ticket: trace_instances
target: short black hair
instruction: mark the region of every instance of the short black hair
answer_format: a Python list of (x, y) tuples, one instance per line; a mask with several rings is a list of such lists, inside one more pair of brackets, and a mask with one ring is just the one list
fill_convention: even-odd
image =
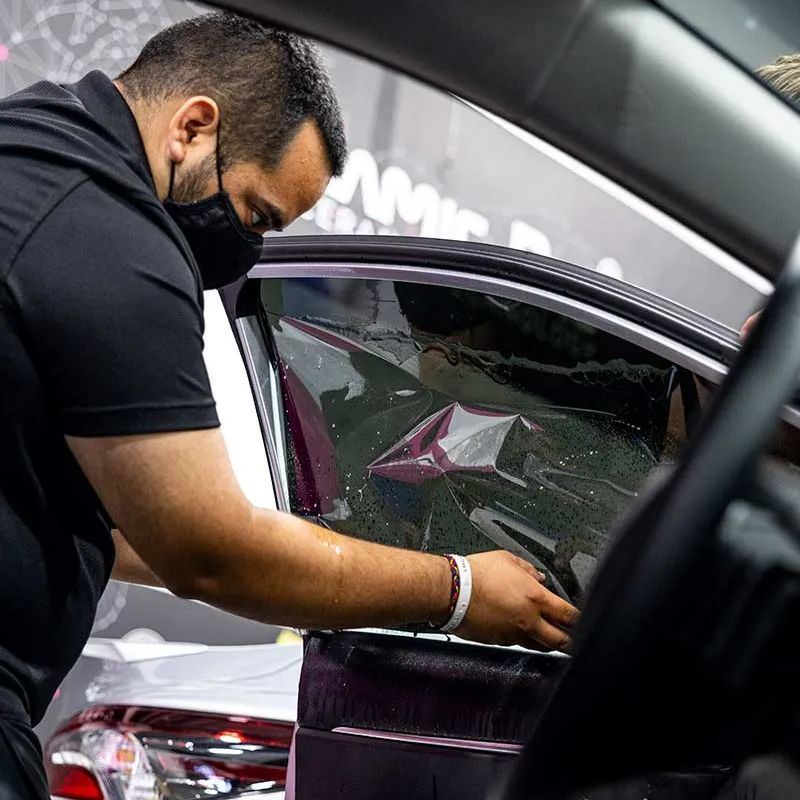
[(136, 61), (117, 78), (133, 100), (154, 104), (179, 96), (206, 95), (215, 100), (220, 108), (222, 120), (221, 152), (224, 165), (248, 161), (256, 162), (270, 170), (277, 166), (286, 148), (302, 124), (308, 120), (316, 121), (322, 136), (332, 174), (338, 177), (342, 172), (348, 154), (341, 110), (319, 49), (304, 37), (228, 12), (217, 12), (191, 18), (173, 25), (156, 34), (145, 46)]

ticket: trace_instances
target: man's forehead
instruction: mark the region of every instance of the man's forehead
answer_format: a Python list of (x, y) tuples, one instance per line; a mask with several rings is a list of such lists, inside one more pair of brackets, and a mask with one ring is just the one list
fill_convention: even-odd
[(287, 147), (277, 167), (271, 171), (263, 173), (264, 199), (270, 202), (280, 210), (284, 224), (288, 224), (311, 208), (319, 200), (331, 178), (331, 174), (328, 156), (322, 136), (316, 123), (310, 121), (303, 124)]

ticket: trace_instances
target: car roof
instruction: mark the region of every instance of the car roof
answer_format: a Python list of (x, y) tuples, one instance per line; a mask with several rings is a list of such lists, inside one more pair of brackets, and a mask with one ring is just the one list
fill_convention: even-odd
[(211, 4), (246, 13), (363, 55), (467, 99), (544, 138), (619, 182), (708, 238), (767, 277), (776, 276), (792, 244), (798, 227), (796, 208), (800, 198), (800, 116), (791, 105), (660, 6), (646, 0), (435, 0), (392, 0), (383, 4), (368, 0), (211, 0)]

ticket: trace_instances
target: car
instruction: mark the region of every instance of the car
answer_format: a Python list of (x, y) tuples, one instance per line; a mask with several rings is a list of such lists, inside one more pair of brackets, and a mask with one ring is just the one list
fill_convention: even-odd
[[(738, 350), (738, 335), (667, 301), (604, 276), (592, 276), (592, 287), (628, 309), (608, 332), (609, 315), (585, 301), (586, 271), (540, 257), (458, 243), (401, 239), (299, 237), (279, 240), (241, 286), (226, 292), (266, 435), (278, 505), (338, 530), (397, 545), (431, 550), (509, 548), (544, 570), (553, 589), (579, 603), (615, 519), (629, 506), (654, 471), (677, 460), (699, 412)], [(564, 669), (565, 656), (467, 644), (431, 633), (350, 632), (308, 634), (298, 720), (299, 792), (320, 758), (332, 758), (319, 780), (338, 776), (349, 791), (389, 792), (402, 767), (404, 793), (425, 796), (422, 781), (442, 774), (444, 796), (481, 797), (528, 737), (535, 719), (527, 713)], [(160, 758), (149, 729), (174, 739), (182, 730), (197, 734), (197, 718), (213, 728), (212, 740), (248, 725), (284, 723), (280, 766), (287, 767), (300, 658), (295, 645), (279, 685), (291, 696), (279, 714), (269, 706), (275, 690), (270, 654), (281, 645), (239, 649), (195, 645), (92, 642), (82, 660), (102, 664), (88, 684), (92, 703), (50, 740), (46, 757), (87, 749), (81, 738), (126, 734), (144, 745), (151, 761)], [(647, 776), (637, 791), (656, 782), (668, 798), (721, 786), (730, 770), (702, 768), (690, 774)], [(227, 745), (228, 762), (184, 754), (181, 767), (204, 768), (199, 784), (233, 792), (231, 764), (259, 739)], [(366, 777), (354, 765), (378, 748), (399, 765)], [(481, 272), (486, 260), (539, 277), (536, 286)], [(788, 427), (775, 447), (790, 455), (795, 452)], [(253, 657), (266, 665), (253, 682)], [(314, 783), (307, 797), (327, 796)], [(142, 708), (155, 716), (141, 725)]]
[[(307, 632), (286, 796), (315, 798), (507, 798), (713, 798), (754, 753), (788, 751), (789, 681), (797, 658), (790, 646), (798, 563), (791, 509), (798, 496), (794, 460), (798, 409), (790, 407), (800, 356), (784, 343), (800, 333), (800, 268), (795, 257), (740, 357), (739, 332), (616, 279), (546, 257), (479, 243), (357, 236), (271, 239), (257, 268), (221, 294), (250, 380), (278, 506), (344, 533), (434, 552), (510, 548), (543, 570), (552, 589), (585, 606), (574, 656), (468, 644), (426, 630)], [(714, 28), (698, 30), (689, 5), (624, 2), (509, 3), (502, 10), (482, 0), (429, 4), (400, 0), (381, 8), (355, 0), (334, 10), (323, 1), (239, 0), (229, 5), (379, 60), (461, 95), (571, 153), (671, 219), (676, 230), (773, 279), (780, 273), (797, 232), (793, 210), (800, 187), (800, 124), (795, 110), (732, 60)], [(143, 764), (152, 774), (142, 791), (161, 791), (165, 740), (170, 764), (192, 762), (195, 739), (203, 745), (198, 774), (212, 781), (221, 759), (232, 774), (249, 756), (274, 755), (264, 730), (224, 728), (220, 717), (181, 736), (167, 714), (139, 717), (119, 707), (86, 710), (47, 746), (49, 764), (95, 771), (88, 744), (113, 732), (127, 737), (115, 753), (117, 774)], [(785, 464), (766, 481), (755, 467), (781, 414), (785, 422), (774, 445)], [(774, 4), (766, 18), (786, 33), (797, 19), (791, 7)], [(228, 781), (202, 787), (206, 796), (235, 796), (240, 788)], [(195, 785), (164, 789), (173, 796), (193, 796)]]
[(112, 800), (132, 798), (214, 796), (282, 799), (294, 725), (302, 646), (295, 643), (228, 647), (94, 638), (87, 646), (75, 670), (61, 691), (80, 686), (91, 701), (76, 715), (69, 715), (50, 739), (45, 760), (52, 797)]

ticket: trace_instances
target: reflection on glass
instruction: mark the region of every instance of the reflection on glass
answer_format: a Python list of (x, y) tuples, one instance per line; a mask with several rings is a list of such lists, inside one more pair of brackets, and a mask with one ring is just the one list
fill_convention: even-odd
[(291, 443), (292, 508), (342, 532), (393, 545), (437, 552), (473, 552), (501, 547), (521, 555), (547, 572), (555, 590), (578, 600), (606, 542), (609, 528), (658, 464), (672, 462), (683, 434), (681, 376), (675, 366), (615, 337), (542, 309), (462, 290), (382, 281), (262, 280), (263, 323), (272, 341), (281, 374), (287, 440)]

